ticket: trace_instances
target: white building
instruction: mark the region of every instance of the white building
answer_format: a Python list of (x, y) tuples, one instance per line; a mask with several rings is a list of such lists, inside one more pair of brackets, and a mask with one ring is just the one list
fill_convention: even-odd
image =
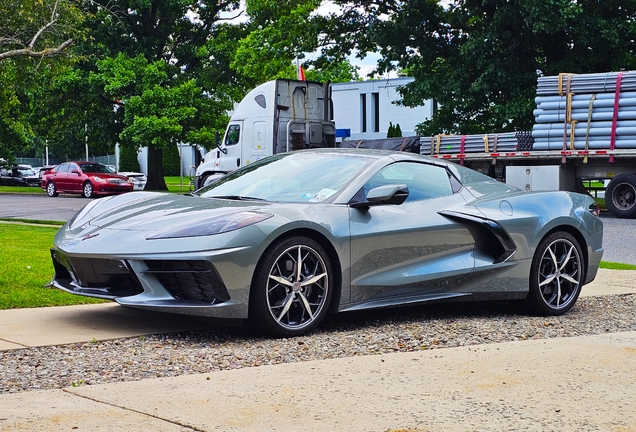
[(409, 77), (383, 79), (331, 84), (335, 123), (338, 130), (345, 129), (350, 129), (350, 139), (369, 139), (386, 138), (390, 122), (394, 125), (399, 124), (403, 136), (415, 136), (415, 125), (432, 118), (433, 112), (433, 104), (431, 100), (427, 101), (423, 106), (413, 108), (396, 105), (394, 102), (401, 99), (397, 89), (414, 80)]

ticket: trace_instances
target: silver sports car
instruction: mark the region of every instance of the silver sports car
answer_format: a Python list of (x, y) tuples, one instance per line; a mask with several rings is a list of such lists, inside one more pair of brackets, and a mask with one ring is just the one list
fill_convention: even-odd
[(542, 315), (561, 315), (573, 307), (584, 285), (594, 280), (602, 254), (603, 227), (594, 201), (586, 195), (567, 192), (524, 192), (461, 166), (415, 154), (357, 149), (319, 149), (278, 154), (242, 168), (189, 195), (146, 192), (135, 192), (91, 201), (56, 234), (52, 253), (55, 275), (51, 285), (74, 294), (109, 299), (130, 307), (213, 317), (246, 319), (262, 332), (276, 336), (296, 336), (312, 331), (328, 313), (455, 300), (521, 299)]

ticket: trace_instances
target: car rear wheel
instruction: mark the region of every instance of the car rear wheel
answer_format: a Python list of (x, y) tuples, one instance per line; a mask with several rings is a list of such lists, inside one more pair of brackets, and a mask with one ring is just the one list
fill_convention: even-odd
[(251, 289), (250, 308), (250, 320), (252, 325), (262, 332), (279, 337), (289, 337), (303, 335), (315, 329), (326, 315), (332, 294), (333, 279), (330, 261), (324, 249), (315, 241), (307, 237), (295, 236), (281, 241), (269, 249), (262, 257), (257, 267)]
[(559, 231), (549, 235), (541, 241), (533, 259), (530, 277), (530, 291), (526, 299), (531, 308), (539, 314), (555, 316), (564, 314), (572, 308), (578, 299), (584, 280), (586, 271), (580, 246), (575, 238), (567, 232)]
[(83, 192), (82, 194), (85, 198), (89, 198), (93, 197), (94, 193), (92, 184), (88, 181), (84, 183), (82, 191)]
[(56, 189), (54, 182), (50, 181), (49, 181), (46, 187), (46, 189), (48, 196), (52, 197), (56, 197), (59, 195)]

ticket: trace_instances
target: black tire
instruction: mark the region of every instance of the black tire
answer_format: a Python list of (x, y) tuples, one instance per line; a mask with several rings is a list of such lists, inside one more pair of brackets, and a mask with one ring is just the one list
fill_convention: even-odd
[(59, 194), (54, 183), (55, 182), (50, 181), (47, 183), (46, 190), (49, 197), (57, 197)]
[(530, 289), (526, 300), (532, 311), (541, 315), (554, 316), (562, 315), (571, 309), (577, 301), (585, 279), (586, 267), (580, 245), (572, 235), (566, 232), (559, 231), (546, 236), (540, 243), (535, 252), (530, 273)]
[(315, 241), (306, 237), (296, 236), (281, 240), (265, 252), (257, 266), (251, 289), (249, 318), (251, 325), (260, 332), (277, 337), (291, 337), (307, 334), (316, 328), (327, 314), (333, 291), (333, 275), (330, 261), (324, 249)]
[(83, 184), (82, 189), (82, 196), (86, 198), (91, 198), (94, 196), (94, 192), (92, 184), (88, 181), (87, 181)]
[(605, 202), (607, 207), (611, 214), (618, 218), (636, 218), (636, 175), (632, 174), (620, 174), (611, 180), (605, 192)]

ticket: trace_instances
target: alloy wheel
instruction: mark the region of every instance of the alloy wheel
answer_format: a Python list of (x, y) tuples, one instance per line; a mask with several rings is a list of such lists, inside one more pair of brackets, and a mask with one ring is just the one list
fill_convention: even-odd
[(325, 307), (329, 286), (329, 273), (324, 260), (317, 251), (306, 245), (295, 245), (282, 252), (275, 261), (269, 272), (267, 287), (267, 304), (271, 315), (280, 326), (288, 330), (300, 330), (311, 325)]
[(539, 291), (542, 299), (548, 307), (557, 310), (569, 308), (571, 303), (577, 299), (581, 283), (582, 272), (581, 259), (578, 249), (573, 243), (566, 239), (557, 239), (548, 245), (544, 251), (539, 264), (538, 285)]

